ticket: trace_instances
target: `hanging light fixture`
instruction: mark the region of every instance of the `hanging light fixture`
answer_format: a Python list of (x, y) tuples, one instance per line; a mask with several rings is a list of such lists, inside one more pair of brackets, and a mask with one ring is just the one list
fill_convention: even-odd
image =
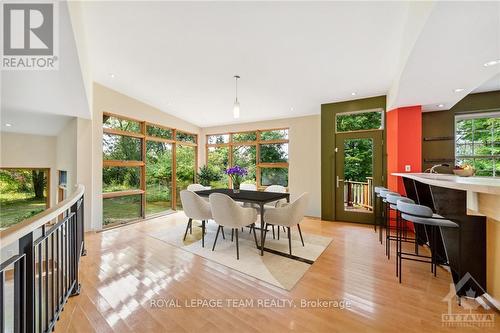
[(236, 96), (235, 101), (233, 107), (233, 116), (236, 120), (237, 119), (240, 117), (240, 104), (238, 100), (238, 79), (240, 79), (240, 77), (239, 75), (235, 75), (234, 78), (235, 78)]

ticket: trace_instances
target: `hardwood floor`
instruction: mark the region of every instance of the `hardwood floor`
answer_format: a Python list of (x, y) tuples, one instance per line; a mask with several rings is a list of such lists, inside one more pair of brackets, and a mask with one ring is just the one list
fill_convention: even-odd
[[(442, 327), (441, 315), (448, 312), (448, 304), (442, 300), (450, 291), (450, 273), (439, 267), (437, 278), (433, 277), (427, 264), (406, 261), (403, 265), (403, 283), (399, 284), (395, 275), (394, 255), (389, 262), (384, 254), (384, 246), (378, 242), (378, 235), (371, 226), (306, 219), (301, 225), (303, 232), (333, 237), (333, 241), (294, 288), (289, 292), (172, 246), (147, 235), (149, 231), (161, 229), (164, 217), (100, 233), (86, 233), (87, 256), (82, 258), (80, 277), (82, 293), (70, 299), (56, 327), (56, 332), (281, 332), (289, 331), (308, 332), (430, 332), (446, 331), (453, 332), (469, 331), (494, 332), (500, 327), (499, 314), (481, 309), (467, 310), (452, 302), (452, 313), (495, 313), (495, 328), (474, 327), (468, 328)], [(242, 308), (229, 307), (215, 308), (186, 308), (184, 302), (196, 299), (221, 300), (225, 305), (228, 300), (268, 300), (293, 300), (298, 307)], [(352, 303), (350, 308), (300, 308), (301, 299), (348, 300)], [(156, 307), (151, 305), (151, 299), (176, 300), (182, 305), (178, 308)], [(179, 223), (187, 223), (181, 213), (167, 217), (179, 219)], [(466, 305), (476, 305), (468, 301)]]

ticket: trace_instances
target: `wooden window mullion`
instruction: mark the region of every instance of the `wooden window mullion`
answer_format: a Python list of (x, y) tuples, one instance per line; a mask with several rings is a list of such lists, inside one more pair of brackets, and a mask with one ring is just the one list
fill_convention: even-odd
[[(176, 196), (177, 186), (176, 178), (177, 158), (176, 152), (177, 148), (177, 142), (172, 143), (172, 190), (171, 194), (172, 208), (173, 210), (177, 210), (177, 200)], [(176, 139), (177, 137), (177, 133), (176, 129), (173, 129), (173, 138)]]

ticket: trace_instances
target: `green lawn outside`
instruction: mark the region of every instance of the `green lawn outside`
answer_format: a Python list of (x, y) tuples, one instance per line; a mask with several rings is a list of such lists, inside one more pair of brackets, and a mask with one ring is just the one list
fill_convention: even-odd
[(46, 202), (45, 198), (41, 199), (34, 199), (31, 193), (14, 193), (11, 192), (7, 193), (0, 193), (0, 229), (4, 229), (20, 222), (27, 218), (37, 214), (46, 209)]

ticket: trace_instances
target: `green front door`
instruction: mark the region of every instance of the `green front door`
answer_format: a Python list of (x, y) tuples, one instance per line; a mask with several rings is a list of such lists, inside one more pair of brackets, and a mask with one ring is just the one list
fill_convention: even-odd
[(373, 187), (383, 183), (383, 130), (372, 130), (368, 131), (361, 131), (338, 133), (336, 134), (335, 161), (335, 173), (334, 178), (336, 195), (335, 198), (336, 220), (341, 221), (368, 223), (374, 223), (374, 214), (373, 210), (374, 204), (373, 191)]

